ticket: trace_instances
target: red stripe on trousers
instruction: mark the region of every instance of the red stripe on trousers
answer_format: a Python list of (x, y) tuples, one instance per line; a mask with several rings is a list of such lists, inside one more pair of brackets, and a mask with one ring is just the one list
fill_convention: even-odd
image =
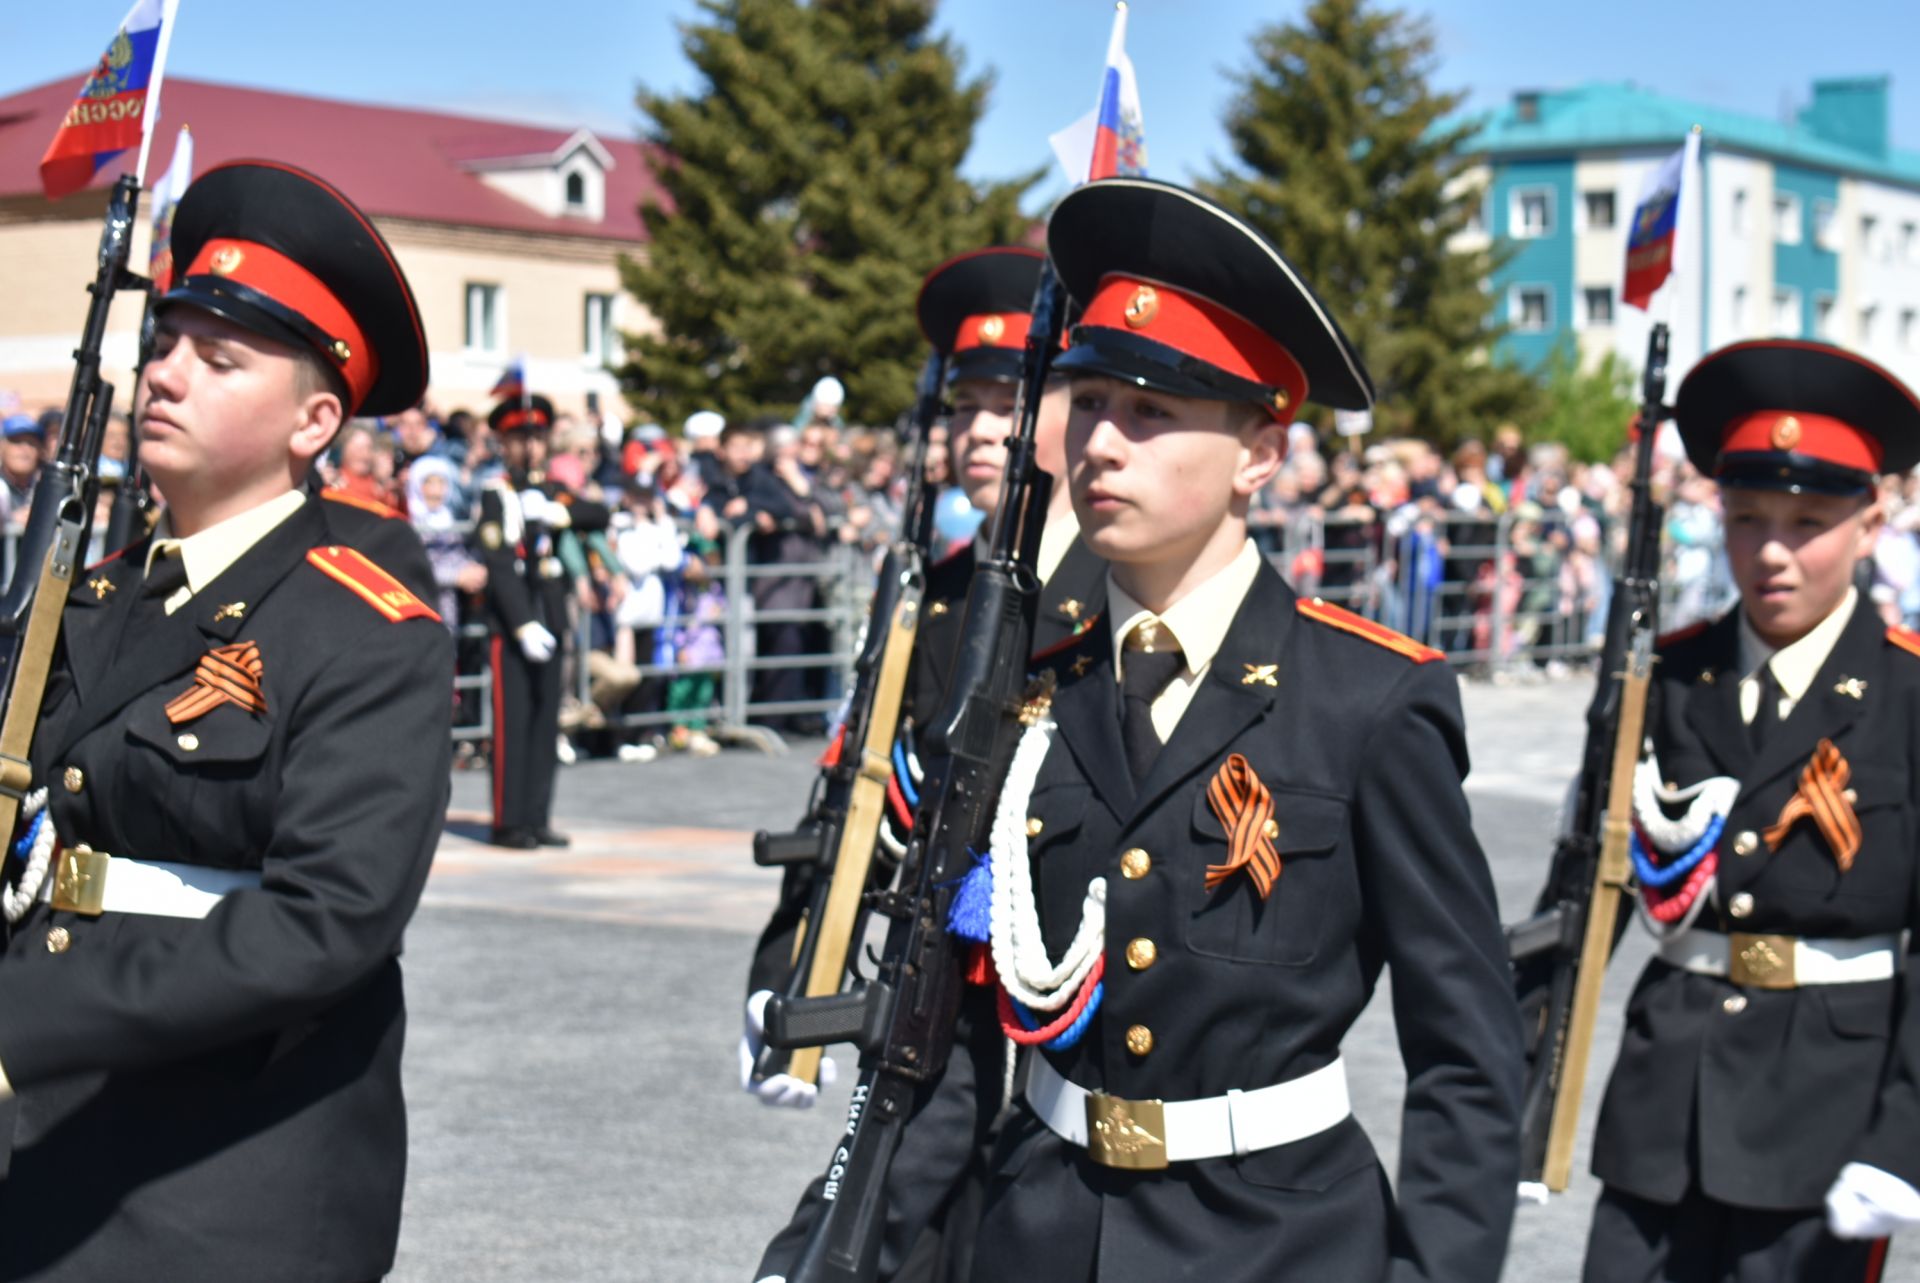
[(497, 634), (492, 638), (490, 657), (493, 704), (493, 815), (495, 828), (500, 826), (504, 802), (505, 747), (504, 724), (504, 695), (502, 674), (503, 638)]
[(1863, 1283), (1880, 1283), (1891, 1239), (1883, 1237), (1875, 1241), (1871, 1249)]

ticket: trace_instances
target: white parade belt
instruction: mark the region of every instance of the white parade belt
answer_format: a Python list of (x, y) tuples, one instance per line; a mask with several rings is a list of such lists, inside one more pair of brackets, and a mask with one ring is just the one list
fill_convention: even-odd
[(1128, 1100), (1085, 1089), (1063, 1078), (1041, 1054), (1030, 1056), (1025, 1097), (1042, 1121), (1059, 1137), (1088, 1151), (1090, 1159), (1109, 1167), (1148, 1170), (1165, 1168), (1170, 1162), (1243, 1155), (1317, 1135), (1347, 1118), (1351, 1111), (1343, 1061), (1337, 1058), (1322, 1068), (1292, 1080), (1250, 1091), (1233, 1090), (1221, 1096), (1183, 1101)]
[(1724, 933), (1694, 926), (1660, 942), (1659, 957), (1669, 965), (1697, 974), (1726, 978), (1737, 984), (1760, 989), (1790, 989), (1802, 986), (1868, 982), (1893, 978), (1899, 972), (1905, 944), (1901, 933), (1875, 935), (1852, 939), (1815, 939), (1776, 934)]
[(109, 856), (81, 845), (62, 851), (54, 875), (44, 881), (39, 897), (57, 910), (93, 916), (108, 912), (196, 919), (205, 918), (227, 893), (261, 886), (260, 872)]

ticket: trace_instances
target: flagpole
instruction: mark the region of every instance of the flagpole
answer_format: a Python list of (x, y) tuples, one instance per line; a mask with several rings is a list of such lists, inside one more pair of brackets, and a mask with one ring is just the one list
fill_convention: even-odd
[(142, 123), (142, 139), (134, 174), (136, 185), (144, 186), (144, 177), (159, 113), (162, 86), (179, 0), (163, 0), (161, 28), (155, 55), (155, 62), (147, 92)]
[(1120, 57), (1124, 54), (1125, 35), (1129, 9), (1126, 0), (1116, 0), (1114, 21), (1111, 30), (1106, 66), (1116, 66)]

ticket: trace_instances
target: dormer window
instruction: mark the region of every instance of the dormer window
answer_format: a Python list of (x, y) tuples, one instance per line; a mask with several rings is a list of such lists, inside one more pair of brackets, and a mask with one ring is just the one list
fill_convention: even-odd
[(565, 203), (569, 212), (584, 212), (587, 204), (586, 183), (585, 177), (579, 170), (567, 173), (565, 180)]
[(613, 156), (591, 132), (583, 129), (563, 138), (553, 134), (554, 145), (524, 154), (467, 158), (461, 163), (490, 187), (551, 217), (598, 223), (605, 219), (607, 176), (614, 164)]

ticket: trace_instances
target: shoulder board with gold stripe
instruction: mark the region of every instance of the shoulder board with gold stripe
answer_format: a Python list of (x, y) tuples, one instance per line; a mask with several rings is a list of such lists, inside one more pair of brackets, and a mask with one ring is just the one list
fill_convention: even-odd
[(1678, 629), (1660, 635), (1655, 639), (1656, 650), (1687, 641), (1705, 632), (1713, 621), (1703, 619)]
[(1914, 655), (1920, 656), (1920, 633), (1894, 624), (1887, 629), (1886, 637), (1889, 642)]
[(1352, 634), (1403, 656), (1418, 664), (1445, 659), (1443, 652), (1419, 643), (1404, 635), (1340, 607), (1317, 598), (1303, 599), (1297, 602), (1298, 613), (1323, 624)]
[(354, 495), (342, 490), (329, 489), (322, 491), (322, 497), (327, 500), (360, 509), (385, 518), (399, 518), (403, 515), (399, 510), (377, 501)]
[(441, 619), (440, 615), (389, 574), (358, 551), (344, 546), (330, 545), (310, 550), (307, 559), (313, 566), (356, 594), (393, 623), (415, 618)]

